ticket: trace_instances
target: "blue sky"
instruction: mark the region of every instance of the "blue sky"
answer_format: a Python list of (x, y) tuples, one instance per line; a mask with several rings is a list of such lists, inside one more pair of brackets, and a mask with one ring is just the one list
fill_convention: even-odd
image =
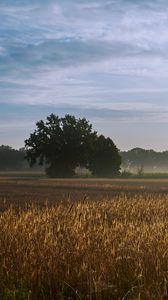
[(24, 145), (24, 141), (35, 127), (35, 122), (51, 113), (62, 115), (69, 113), (81, 117), (85, 116), (93, 125), (94, 129), (103, 134), (111, 137), (121, 150), (128, 149), (136, 146), (161, 150), (168, 149), (167, 133), (168, 129), (168, 4), (166, 0), (52, 0), (0, 0), (0, 144), (7, 144), (18, 148)]

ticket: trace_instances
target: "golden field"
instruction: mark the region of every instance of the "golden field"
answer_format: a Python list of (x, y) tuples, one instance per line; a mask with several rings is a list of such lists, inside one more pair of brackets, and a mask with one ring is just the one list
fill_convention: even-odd
[(81, 180), (68, 181), (30, 180), (0, 178), (0, 185), (0, 290), (0, 299), (30, 299), (82, 299), (147, 300), (168, 300), (168, 197), (166, 181), (133, 182), (112, 180), (107, 181)]

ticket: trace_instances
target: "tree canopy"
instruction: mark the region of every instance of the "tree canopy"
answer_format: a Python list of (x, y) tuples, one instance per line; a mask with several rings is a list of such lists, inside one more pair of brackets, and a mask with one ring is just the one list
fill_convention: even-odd
[(110, 138), (106, 138), (103, 136), (98, 136), (97, 132), (92, 130), (92, 125), (85, 118), (79, 119), (75, 118), (75, 116), (67, 115), (61, 118), (53, 114), (47, 117), (46, 122), (41, 120), (36, 123), (36, 129), (25, 142), (26, 157), (31, 167), (36, 163), (47, 166), (46, 169), (47, 174), (51, 177), (70, 177), (74, 175), (74, 171), (77, 166), (83, 166), (88, 168), (97, 176), (112, 176), (118, 173), (120, 167), (121, 161), (118, 150)]

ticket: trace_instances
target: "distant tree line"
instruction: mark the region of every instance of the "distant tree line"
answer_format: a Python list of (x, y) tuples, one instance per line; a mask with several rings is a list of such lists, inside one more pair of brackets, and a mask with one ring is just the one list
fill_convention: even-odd
[(158, 152), (157, 152), (153, 150), (147, 150), (140, 148), (134, 148), (133, 150), (121, 152), (120, 154), (122, 158), (122, 170), (129, 172), (129, 171), (134, 173), (143, 172), (150, 172), (155, 173), (164, 172), (168, 172), (168, 151)]
[(25, 153), (24, 149), (16, 150), (9, 146), (3, 145), (1, 145), (0, 148), (0, 171), (9, 171), (20, 170), (24, 168), (25, 168), (25, 164), (26, 164), (24, 159)]
[[(30, 169), (29, 165), (25, 158), (26, 152), (24, 147), (19, 149), (19, 150), (13, 148), (7, 145), (1, 145), (0, 148), (0, 172), (11, 171), (26, 171)], [(39, 168), (37, 165), (32, 169), (35, 170), (39, 171)]]

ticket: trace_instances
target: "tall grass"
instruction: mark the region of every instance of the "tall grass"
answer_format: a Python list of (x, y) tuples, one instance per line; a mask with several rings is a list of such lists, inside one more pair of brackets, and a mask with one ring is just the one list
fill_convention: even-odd
[(110, 200), (104, 199), (100, 201), (84, 201), (56, 204), (52, 207), (47, 206), (42, 208), (33, 206), (26, 210), (15, 211), (14, 207), (0, 213), (0, 299), (50, 299), (102, 299), (143, 300), (150, 299), (161, 300), (168, 299), (168, 196), (149, 195), (129, 197), (122, 194)]

